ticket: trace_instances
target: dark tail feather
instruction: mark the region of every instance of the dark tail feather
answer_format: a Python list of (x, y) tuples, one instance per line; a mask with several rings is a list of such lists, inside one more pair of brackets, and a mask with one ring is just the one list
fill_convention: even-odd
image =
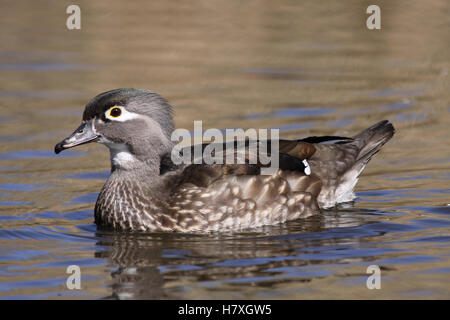
[(365, 130), (353, 137), (353, 139), (357, 141), (359, 146), (361, 148), (357, 159), (357, 163), (364, 165), (380, 150), (383, 145), (393, 137), (395, 130), (392, 124), (388, 120), (384, 120), (379, 122)]

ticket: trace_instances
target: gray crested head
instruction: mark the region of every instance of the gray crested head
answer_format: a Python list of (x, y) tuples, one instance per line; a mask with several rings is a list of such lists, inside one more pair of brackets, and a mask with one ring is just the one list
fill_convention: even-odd
[(172, 116), (173, 114), (173, 110), (166, 100), (158, 94), (152, 91), (145, 89), (125, 88), (121, 88), (108, 91), (100, 94), (95, 97), (87, 104), (83, 114), (83, 121), (87, 121), (99, 115), (103, 117), (105, 112), (112, 106), (124, 106), (128, 111), (147, 116), (155, 120), (161, 127), (166, 136), (170, 137), (171, 134), (174, 129)]
[(172, 108), (165, 99), (156, 93), (145, 89), (122, 88), (101, 93), (88, 102), (84, 111), (82, 124), (73, 134), (55, 146), (56, 153), (68, 148), (94, 141), (105, 145), (110, 149), (112, 171), (118, 170), (131, 171), (137, 170), (142, 175), (142, 170), (155, 174), (159, 173), (160, 160), (163, 155), (171, 151), (173, 145), (170, 138), (174, 128), (172, 116)]

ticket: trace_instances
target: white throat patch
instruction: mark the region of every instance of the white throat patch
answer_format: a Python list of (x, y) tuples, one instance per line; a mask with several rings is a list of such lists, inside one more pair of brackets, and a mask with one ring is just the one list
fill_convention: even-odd
[(126, 168), (127, 167), (132, 163), (136, 161), (136, 159), (130, 152), (128, 148), (125, 144), (109, 143), (104, 143), (109, 147), (110, 151), (111, 162), (114, 167), (122, 168)]
[[(103, 144), (109, 148), (110, 152), (110, 157), (112, 166), (120, 168), (126, 168), (132, 163), (136, 161), (136, 159), (130, 152), (126, 144), (122, 143), (115, 143), (101, 136), (100, 136), (98, 140), (99, 143)], [(95, 134), (97, 134), (94, 121), (92, 121), (92, 129)], [(99, 122), (104, 122), (100, 119), (98, 119)]]

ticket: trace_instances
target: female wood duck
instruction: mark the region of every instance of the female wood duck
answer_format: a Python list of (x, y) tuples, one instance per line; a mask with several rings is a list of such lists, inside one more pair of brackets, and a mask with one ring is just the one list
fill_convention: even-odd
[(165, 99), (152, 91), (140, 89), (116, 89), (98, 95), (86, 105), (81, 126), (70, 136), (55, 146), (55, 152), (91, 142), (98, 142), (109, 147), (111, 160), (111, 175), (100, 192), (95, 207), (95, 222), (100, 226), (108, 226), (118, 230), (157, 232), (186, 232), (201, 233), (215, 231), (235, 230), (281, 223), (320, 212), (320, 208), (328, 208), (354, 199), (353, 188), (367, 163), (394, 134), (394, 127), (385, 119), (351, 138), (329, 136), (279, 141), (279, 169), (272, 175), (261, 175), (262, 163), (251, 164), (248, 160), (243, 164), (175, 164), (171, 159), (171, 153), (174, 143), (170, 140), (173, 130), (172, 109)]

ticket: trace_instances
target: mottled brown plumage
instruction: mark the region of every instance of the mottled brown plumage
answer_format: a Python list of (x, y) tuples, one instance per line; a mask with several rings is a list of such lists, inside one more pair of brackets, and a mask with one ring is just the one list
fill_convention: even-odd
[[(354, 200), (353, 189), (362, 170), (374, 154), (392, 137), (394, 130), (390, 122), (384, 121), (378, 123), (352, 138), (338, 137), (310, 137), (302, 140), (279, 140), (279, 167), (272, 175), (261, 175), (262, 170), (270, 165), (252, 161), (262, 150), (250, 148), (251, 141), (246, 141), (241, 149), (237, 148), (234, 154), (236, 160), (245, 151), (244, 163), (238, 164), (175, 164), (170, 157), (173, 145), (169, 138), (173, 128), (171, 108), (163, 98), (148, 90), (118, 89), (101, 94), (89, 102), (84, 113), (82, 125), (68, 138), (55, 146), (57, 153), (67, 148), (93, 141), (101, 142), (110, 148), (112, 173), (100, 192), (95, 208), (95, 220), (98, 225), (111, 227), (118, 230), (157, 232), (203, 232), (237, 230), (275, 224), (316, 214), (322, 208), (331, 207), (339, 203)], [(225, 153), (217, 153), (217, 158), (225, 159)], [(110, 113), (113, 107), (121, 109)], [(268, 141), (267, 151), (273, 141)], [(209, 145), (203, 144), (202, 151)]]

